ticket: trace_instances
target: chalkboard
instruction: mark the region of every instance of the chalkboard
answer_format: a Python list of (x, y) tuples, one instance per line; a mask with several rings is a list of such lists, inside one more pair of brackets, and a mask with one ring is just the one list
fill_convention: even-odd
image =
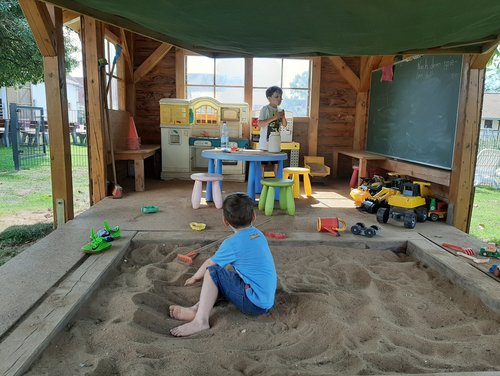
[(462, 56), (427, 55), (413, 60), (395, 64), (393, 81), (381, 81), (382, 70), (372, 72), (368, 120), (367, 151), (395, 158), (449, 170), (452, 166), (462, 66)]

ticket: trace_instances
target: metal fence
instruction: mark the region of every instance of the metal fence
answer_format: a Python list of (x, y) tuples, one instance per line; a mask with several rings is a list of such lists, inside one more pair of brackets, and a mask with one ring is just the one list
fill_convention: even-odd
[[(4, 144), (11, 147), (14, 163), (14, 168), (17, 170), (50, 165), (50, 150), (49, 129), (50, 123), (44, 115), (44, 109), (40, 107), (24, 106), (20, 106), (12, 102), (9, 109), (10, 118), (7, 123), (9, 130), (5, 129), (4, 139)], [(71, 145), (71, 158), (73, 167), (88, 167), (87, 132), (86, 134), (85, 115), (84, 111), (70, 111), (68, 115), (71, 121), (69, 129)]]
[(500, 130), (482, 129), (480, 131), (478, 146), (478, 152), (479, 152), (484, 149), (500, 149)]
[(500, 131), (487, 129), (482, 129), (480, 132), (478, 146), (478, 153), (476, 163), (474, 182), (474, 186), (485, 186), (497, 189), (500, 189)]

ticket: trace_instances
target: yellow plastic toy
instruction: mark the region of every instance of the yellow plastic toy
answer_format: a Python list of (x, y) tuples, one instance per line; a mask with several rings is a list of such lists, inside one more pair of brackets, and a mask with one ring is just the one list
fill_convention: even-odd
[(356, 206), (360, 207), (365, 200), (379, 192), (385, 184), (384, 178), (380, 176), (376, 175), (371, 179), (363, 179), (362, 184), (357, 188), (353, 188), (350, 192), (350, 196), (355, 202)]
[(198, 231), (202, 231), (206, 228), (206, 224), (204, 223), (200, 223), (192, 222), (189, 224), (192, 230)]

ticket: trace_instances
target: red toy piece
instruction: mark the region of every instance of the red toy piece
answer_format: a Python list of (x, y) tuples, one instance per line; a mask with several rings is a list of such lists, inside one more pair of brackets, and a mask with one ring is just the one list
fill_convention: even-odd
[(265, 236), (277, 239), (284, 239), (286, 238), (286, 234), (278, 232), (267, 231), (269, 232), (265, 232)]

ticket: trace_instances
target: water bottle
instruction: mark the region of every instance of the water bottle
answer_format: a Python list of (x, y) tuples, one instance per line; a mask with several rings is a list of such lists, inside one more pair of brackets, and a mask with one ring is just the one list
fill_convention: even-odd
[(226, 122), (224, 121), (221, 126), (220, 132), (221, 138), (221, 148), (226, 149), (229, 147), (229, 130)]

